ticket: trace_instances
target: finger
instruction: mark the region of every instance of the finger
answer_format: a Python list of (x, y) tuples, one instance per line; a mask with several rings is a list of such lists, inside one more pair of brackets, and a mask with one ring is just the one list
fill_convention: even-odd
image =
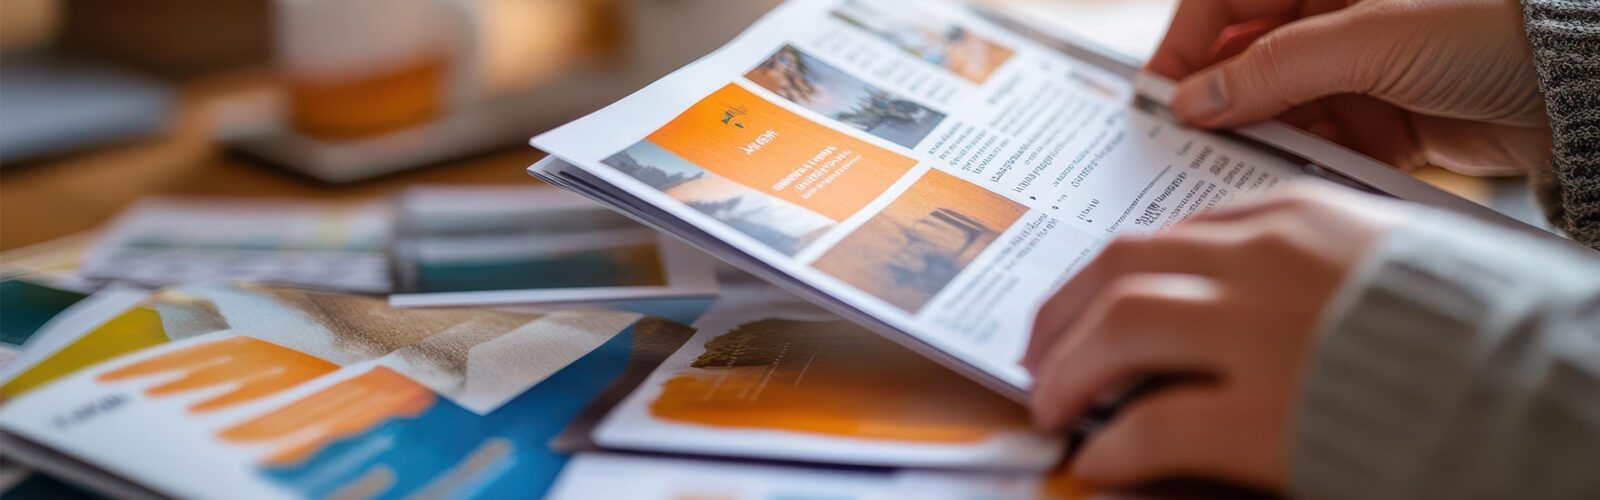
[(1325, 180), (1311, 178), (1291, 182), (1269, 192), (1242, 198), (1206, 211), (1200, 212), (1175, 225), (1169, 231), (1173, 237), (1208, 238), (1215, 239), (1214, 245), (1235, 245), (1239, 240), (1225, 236), (1229, 229), (1216, 226), (1223, 223), (1234, 225), (1245, 224), (1251, 228), (1263, 226), (1259, 219), (1284, 213), (1305, 211), (1329, 198), (1343, 198), (1347, 189), (1342, 189)]
[(1414, 170), (1426, 163), (1420, 152), (1411, 123), (1412, 113), (1393, 104), (1372, 96), (1347, 94), (1328, 97), (1295, 107), (1278, 116), (1279, 120), (1384, 163), (1406, 171)]
[[(1199, 212), (1176, 224), (1167, 232), (1172, 233), (1184, 233), (1193, 232), (1192, 228), (1220, 223), (1233, 224), (1261, 217), (1273, 213), (1290, 209), (1302, 201), (1294, 197), (1281, 195), (1276, 191), (1272, 192), (1244, 196), (1229, 203), (1225, 203), (1211, 209)], [(1208, 235), (1215, 238), (1221, 235), (1212, 234)]]
[(1233, 57), (1244, 51), (1254, 41), (1269, 32), (1293, 20), (1285, 17), (1276, 17), (1251, 20), (1229, 26), (1222, 31), (1214, 41), (1207, 57), (1209, 61), (1207, 65)]
[(1372, 53), (1386, 48), (1387, 41), (1376, 35), (1353, 40), (1349, 33), (1373, 30), (1372, 17), (1361, 14), (1367, 9), (1352, 8), (1305, 18), (1283, 26), (1259, 38), (1241, 54), (1197, 73), (1180, 82), (1172, 103), (1174, 113), (1185, 122), (1208, 127), (1234, 126), (1263, 120), (1280, 114), (1294, 106), (1334, 94), (1358, 92), (1370, 88), (1378, 71), (1362, 66), (1370, 63)]
[(1320, 100), (1293, 107), (1278, 116), (1278, 120), (1304, 130), (1310, 131), (1331, 140), (1335, 139), (1330, 135), (1311, 130), (1321, 124), (1331, 123), (1334, 119), (1326, 100)]
[(1231, 25), (1255, 19), (1289, 15), (1301, 7), (1302, 0), (1182, 0), (1176, 10), (1167, 32), (1148, 64), (1151, 70), (1174, 79), (1181, 79), (1210, 64), (1213, 45), (1223, 31)]
[(1173, 286), (1161, 283), (1174, 278), (1148, 276), (1119, 281), (1119, 289), (1107, 294), (1092, 307), (1087, 320), (1074, 328), (1068, 339), (1057, 343), (1050, 350), (1035, 377), (1032, 405), (1036, 425), (1046, 428), (1059, 427), (1075, 420), (1095, 401), (1104, 394), (1142, 376), (1161, 374), (1209, 372), (1224, 355), (1214, 334), (1218, 325), (1216, 292), (1196, 291), (1186, 285)]
[(1145, 236), (1121, 236), (1111, 242), (1087, 265), (1060, 287), (1040, 308), (1035, 318), (1029, 344), (1021, 361), (1026, 368), (1035, 368), (1045, 350), (1073, 323), (1093, 298), (1102, 293), (1106, 284), (1120, 277), (1131, 274), (1174, 274), (1215, 275), (1220, 273), (1226, 262), (1226, 249), (1204, 240), (1167, 238), (1159, 234)]
[(1234, 252), (1246, 243), (1258, 238), (1264, 231), (1282, 225), (1263, 222), (1261, 218), (1286, 219), (1312, 208), (1323, 199), (1347, 199), (1349, 190), (1338, 188), (1327, 182), (1313, 179), (1291, 183), (1266, 194), (1197, 214), (1160, 233), (1140, 236), (1122, 236), (1113, 241), (1097, 257), (1070, 279), (1041, 306), (1035, 318), (1029, 344), (1021, 362), (1029, 370), (1037, 369), (1044, 353), (1068, 330), (1107, 283), (1131, 274), (1186, 274), (1213, 277), (1223, 276), (1240, 262)]
[(1109, 425), (1090, 438), (1072, 465), (1072, 474), (1099, 488), (1118, 488), (1181, 475), (1207, 475), (1223, 454), (1215, 437), (1217, 428), (1227, 423), (1221, 421), (1222, 389), (1213, 386), (1189, 383), (1167, 388), (1136, 401), (1113, 418)]
[(1423, 161), (1464, 175), (1477, 176), (1523, 175), (1550, 162), (1552, 137), (1548, 128), (1511, 126), (1415, 114), (1412, 120)]
[(1333, 127), (1339, 130), (1336, 142), (1369, 157), (1402, 170), (1410, 171), (1422, 166), (1424, 161), (1418, 147), (1411, 119), (1414, 114), (1375, 97), (1360, 95), (1339, 95), (1323, 99), (1327, 104)]

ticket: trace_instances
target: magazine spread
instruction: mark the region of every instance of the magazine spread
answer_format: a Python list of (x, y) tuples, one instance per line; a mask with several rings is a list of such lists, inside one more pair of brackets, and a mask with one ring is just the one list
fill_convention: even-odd
[(1153, 231), (1240, 195), (1269, 189), (1306, 172), (1301, 164), (1217, 135), (1179, 127), (1134, 105), (1135, 83), (997, 26), (958, 5), (906, 0), (791, 0), (722, 49), (599, 112), (533, 139), (532, 144), (659, 212), (791, 278), (1021, 390), (1031, 383), (1017, 361), (1025, 348), (1033, 311), (1049, 294), (1115, 234)]

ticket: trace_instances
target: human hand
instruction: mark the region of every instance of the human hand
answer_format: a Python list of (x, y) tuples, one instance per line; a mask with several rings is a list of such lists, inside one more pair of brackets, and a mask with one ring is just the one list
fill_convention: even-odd
[(1167, 34), (1148, 64), (1150, 70), (1181, 81), (1172, 101), (1173, 112), (1184, 122), (1203, 127), (1231, 127), (1276, 117), (1392, 165), (1408, 169), (1431, 164), (1469, 175), (1504, 175), (1521, 173), (1549, 162), (1552, 138), (1518, 0), (1182, 0)]
[(1141, 378), (1157, 375), (1182, 375), (1186, 381), (1136, 400), (1089, 440), (1074, 462), (1073, 472), (1092, 485), (1115, 488), (1174, 476), (1215, 478), (1280, 492), (1285, 482), (1286, 425), (1322, 311), (1343, 281), (1384, 234), (1404, 221), (1405, 211), (1395, 202), (1320, 183), (1289, 185), (1261, 199), (1198, 215), (1158, 234), (1117, 238), (1041, 307), (1023, 364), (1034, 376), (1032, 407), (1036, 426), (1055, 429), (1077, 420), (1093, 403)]

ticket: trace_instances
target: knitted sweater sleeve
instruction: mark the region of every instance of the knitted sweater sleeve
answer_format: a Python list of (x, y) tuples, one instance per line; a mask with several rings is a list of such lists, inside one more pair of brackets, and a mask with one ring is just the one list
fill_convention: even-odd
[(1418, 221), (1391, 234), (1347, 282), (1325, 312), (1320, 338), (1305, 379), (1291, 434), (1291, 490), (1295, 497), (1386, 499), (1600, 498), (1600, 359), (1600, 253), (1564, 242), (1538, 240), (1439, 211), (1419, 209)]
[(1549, 169), (1536, 172), (1534, 180), (1540, 200), (1550, 221), (1578, 241), (1591, 247), (1600, 248), (1600, 0), (1522, 0), (1525, 16), (1525, 29), (1531, 42), (1541, 90), (1545, 97), (1554, 137), (1554, 155)]

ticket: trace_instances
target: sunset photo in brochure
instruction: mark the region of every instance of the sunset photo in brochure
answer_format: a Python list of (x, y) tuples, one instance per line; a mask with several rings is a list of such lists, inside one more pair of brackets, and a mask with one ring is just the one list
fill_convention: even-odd
[(938, 170), (930, 170), (899, 197), (814, 263), (818, 269), (903, 309), (914, 312), (939, 292), (999, 236), (1001, 231), (1015, 223), (1027, 210), (1023, 205)]

